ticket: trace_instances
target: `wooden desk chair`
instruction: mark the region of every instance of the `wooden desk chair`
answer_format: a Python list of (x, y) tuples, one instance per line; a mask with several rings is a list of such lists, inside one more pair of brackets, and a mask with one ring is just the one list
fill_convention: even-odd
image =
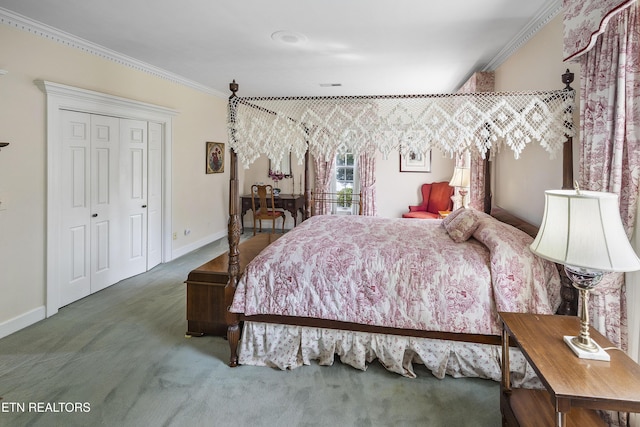
[(260, 232), (262, 232), (262, 221), (263, 219), (272, 221), (272, 234), (275, 230), (275, 219), (282, 216), (282, 232), (284, 233), (285, 216), (283, 211), (276, 210), (274, 209), (275, 203), (273, 191), (273, 187), (270, 185), (252, 185), (251, 189), (252, 201), (252, 206), (254, 221), (253, 235), (256, 236), (256, 220), (260, 221)]

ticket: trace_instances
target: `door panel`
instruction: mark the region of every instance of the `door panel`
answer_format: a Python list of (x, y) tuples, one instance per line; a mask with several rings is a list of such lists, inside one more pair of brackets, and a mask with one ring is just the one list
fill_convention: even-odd
[(121, 234), (123, 244), (122, 253), (123, 271), (124, 277), (129, 277), (146, 271), (147, 239), (147, 138), (147, 121), (120, 119), (120, 177), (121, 181), (120, 188), (120, 194), (124, 221), (127, 225)]
[(91, 242), (91, 293), (96, 292), (119, 281), (122, 277), (118, 260), (119, 248), (118, 242), (120, 225), (119, 181), (118, 168), (120, 144), (119, 139), (119, 119), (111, 117), (96, 115), (91, 115), (91, 223), (92, 227)]
[(145, 251), (143, 247), (144, 229), (145, 228), (143, 223), (144, 219), (144, 215), (140, 214), (134, 214), (129, 216), (129, 244), (128, 242), (130, 256), (131, 260), (138, 260), (145, 255)]
[[(151, 151), (147, 148), (148, 122), (66, 111), (62, 111), (63, 145), (62, 186), (64, 190), (61, 198), (62, 214), (60, 250), (62, 261), (60, 271), (60, 307), (98, 291), (123, 279), (143, 272), (161, 262), (162, 145), (162, 126), (152, 127), (154, 136)], [(147, 198), (149, 182), (153, 193), (150, 217)], [(147, 171), (149, 155), (153, 158), (151, 171)], [(153, 259), (149, 261), (148, 253), (153, 253)], [(152, 229), (152, 239), (147, 238)]]
[(84, 284), (82, 282), (89, 278), (89, 275), (87, 271), (87, 250), (86, 243), (89, 239), (87, 228), (83, 225), (78, 225), (69, 229), (69, 233), (71, 238), (70, 253), (70, 258), (71, 270), (69, 278), (69, 283), (78, 287), (82, 286), (82, 289), (78, 289), (80, 297), (85, 296), (89, 290), (84, 288)]
[(62, 187), (68, 190), (63, 191), (60, 203), (62, 207), (60, 251), (61, 255), (60, 276), (60, 307), (90, 294), (90, 260), (88, 254), (88, 250), (90, 242), (90, 202), (89, 198), (90, 178), (88, 174), (90, 162), (90, 118), (88, 114), (66, 111), (62, 111), (62, 170), (66, 172), (62, 178)]
[[(94, 233), (92, 237), (95, 241), (94, 247), (95, 247), (97, 253), (91, 270), (96, 274), (103, 273), (109, 269), (113, 268), (110, 255), (109, 250), (113, 245), (109, 240), (110, 232), (109, 221), (101, 221), (95, 223), (93, 229), (94, 229)], [(93, 289), (93, 282), (92, 287)]]
[(163, 127), (157, 123), (149, 123), (148, 146), (148, 160), (147, 213), (147, 271), (161, 263), (162, 259), (162, 165)]

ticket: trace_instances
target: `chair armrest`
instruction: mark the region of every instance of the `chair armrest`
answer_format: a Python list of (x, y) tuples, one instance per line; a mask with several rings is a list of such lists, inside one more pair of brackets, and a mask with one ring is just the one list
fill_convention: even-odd
[(409, 205), (408, 207), (410, 212), (426, 211), (426, 206), (420, 205)]

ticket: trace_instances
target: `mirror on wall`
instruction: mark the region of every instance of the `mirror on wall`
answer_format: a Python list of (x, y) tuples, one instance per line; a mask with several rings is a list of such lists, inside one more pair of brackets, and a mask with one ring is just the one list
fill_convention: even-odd
[(271, 160), (269, 160), (269, 169), (268, 174), (269, 178), (273, 178), (274, 175), (279, 177), (279, 179), (285, 178), (289, 178), (292, 176), (291, 165), (291, 153), (289, 153), (288, 156), (284, 156), (280, 166), (280, 170), (273, 170)]

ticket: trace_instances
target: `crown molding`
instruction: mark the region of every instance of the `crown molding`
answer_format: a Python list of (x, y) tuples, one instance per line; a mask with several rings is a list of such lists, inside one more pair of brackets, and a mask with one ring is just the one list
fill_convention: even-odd
[(540, 9), (534, 18), (508, 43), (503, 48), (481, 71), (494, 71), (514, 53), (524, 45), (528, 41), (540, 30), (546, 25), (562, 11), (562, 0), (548, 0)]
[[(226, 99), (228, 96), (214, 89), (170, 72), (114, 51), (26, 17), (0, 7), (0, 24), (5, 24), (30, 33), (114, 62), (119, 64), (177, 84), (183, 85), (199, 91)], [(504, 62), (556, 16), (562, 9), (562, 0), (548, 0), (529, 23), (487, 64), (479, 71), (493, 71)]]
[(202, 92), (227, 99), (228, 96), (216, 90), (160, 68), (135, 59), (52, 27), (24, 16), (0, 7), (0, 24), (5, 24), (30, 33), (62, 44), (122, 65), (177, 84), (183, 85)]

